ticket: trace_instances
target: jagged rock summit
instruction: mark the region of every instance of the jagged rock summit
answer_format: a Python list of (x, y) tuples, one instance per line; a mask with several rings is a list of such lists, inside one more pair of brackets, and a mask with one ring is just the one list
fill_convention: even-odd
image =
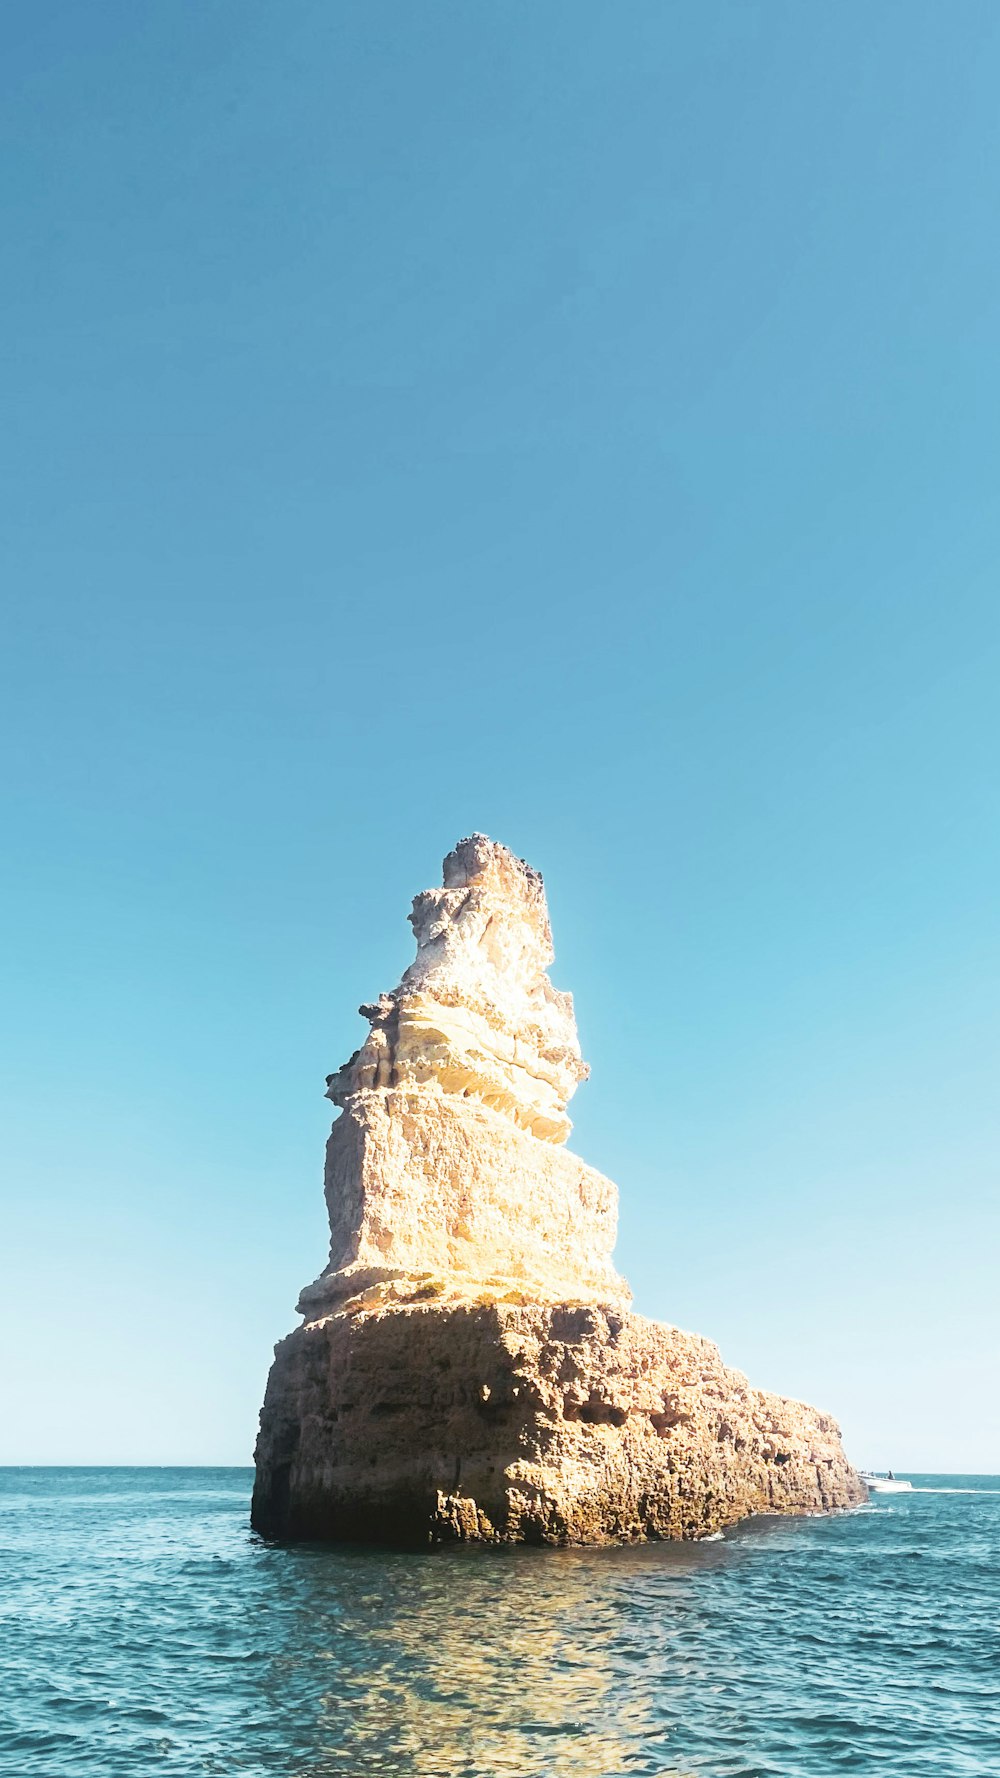
[(541, 876), (505, 848), (476, 833), (444, 860), (443, 887), (418, 894), (410, 916), (418, 954), (396, 989), (361, 1009), (371, 1028), (363, 1045), (326, 1084), (339, 1113), (328, 1142), (325, 1185), (332, 1240), (328, 1267), (299, 1297), (304, 1324), (277, 1347), (261, 1417), (252, 1523), (266, 1535), (433, 1543), (452, 1538), (597, 1543), (644, 1537), (696, 1537), (752, 1513), (830, 1509), (863, 1500), (864, 1488), (844, 1456), (836, 1423), (812, 1408), (758, 1391), (725, 1365), (711, 1342), (630, 1314), (628, 1287), (612, 1266), (618, 1198), (614, 1185), (566, 1150), (568, 1100), (588, 1071), (580, 1055), (571, 997), (550, 984), (551, 934)]
[(327, 1094), (342, 1110), (328, 1144), (325, 1185), (332, 1239), (329, 1267), (300, 1297), (299, 1310), (313, 1318), (336, 1307), (371, 1310), (391, 1302), (507, 1297), (525, 1301), (626, 1301), (629, 1292), (611, 1265), (617, 1210), (614, 1185), (562, 1148), (570, 1129), (565, 1104), (587, 1070), (581, 1058), (570, 996), (553, 989), (545, 971), (554, 954), (541, 877), (502, 847), (477, 834), (459, 844), (444, 862), (444, 886), (417, 896), (411, 915), (418, 955), (395, 990), (360, 1010), (372, 1025), (366, 1042), (327, 1083)]

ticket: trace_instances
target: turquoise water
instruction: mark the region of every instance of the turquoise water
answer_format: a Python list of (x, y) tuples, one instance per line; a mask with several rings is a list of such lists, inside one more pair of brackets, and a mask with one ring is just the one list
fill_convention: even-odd
[(894, 1778), (997, 1778), (1000, 1773), (1000, 1478), (911, 1478), (928, 1489), (838, 1518), (752, 1523), (712, 1543), (601, 1552), (451, 1549), (428, 1555), (265, 1546), (248, 1531), (249, 1470), (0, 1470), (0, 1772), (13, 1778), (202, 1778), (390, 1778), (660, 1778), (678, 1773), (707, 1778), (825, 1778), (843, 1772)]

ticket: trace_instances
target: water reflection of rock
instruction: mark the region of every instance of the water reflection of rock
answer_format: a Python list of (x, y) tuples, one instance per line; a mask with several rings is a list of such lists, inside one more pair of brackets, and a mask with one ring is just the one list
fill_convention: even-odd
[[(652, 1583), (656, 1597), (656, 1636), (667, 1669), (672, 1635), (680, 1637), (687, 1615), (688, 1584), (697, 1572), (731, 1558), (723, 1546), (702, 1545), (615, 1552), (559, 1551), (539, 1560), (538, 1554), (451, 1552), (432, 1561), (358, 1553), (331, 1556), (330, 1602), (336, 1609), (323, 1626), (321, 1588), (315, 1589), (309, 1634), (312, 1660), (319, 1652), (330, 1664), (330, 1684), (318, 1702), (314, 1752), (297, 1766), (293, 1778), (494, 1778), (625, 1778), (686, 1778), (671, 1755), (669, 1677), (653, 1708), (641, 1599), (644, 1584)], [(678, 1652), (684, 1685), (699, 1677), (690, 1671), (690, 1655)], [(672, 1629), (663, 1593), (677, 1611)]]

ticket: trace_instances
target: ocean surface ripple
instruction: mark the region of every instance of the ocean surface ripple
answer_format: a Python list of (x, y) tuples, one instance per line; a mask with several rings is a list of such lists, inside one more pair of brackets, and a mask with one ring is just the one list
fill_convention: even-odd
[(13, 1778), (203, 1778), (708, 1778), (832, 1778), (843, 1771), (887, 1778), (996, 1778), (1000, 1771), (1000, 1478), (912, 1477), (921, 1489), (839, 1517), (752, 1522), (713, 1542), (607, 1551), (453, 1549), (429, 1554), (268, 1546), (248, 1531), (249, 1471), (210, 1469), (0, 1470), (0, 1772)]

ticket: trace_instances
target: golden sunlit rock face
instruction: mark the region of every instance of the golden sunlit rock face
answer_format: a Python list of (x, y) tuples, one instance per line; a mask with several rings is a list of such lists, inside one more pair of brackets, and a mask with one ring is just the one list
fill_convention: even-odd
[(588, 1071), (580, 1055), (571, 995), (555, 990), (545, 973), (554, 953), (541, 876), (504, 848), (477, 834), (461, 842), (444, 861), (444, 885), (417, 896), (411, 916), (418, 956), (394, 991), (361, 1010), (372, 1026), (366, 1042), (327, 1083), (328, 1096), (342, 1109), (327, 1147), (326, 1194), (331, 1230), (330, 1266), (302, 1295), (299, 1307), (310, 1318), (351, 1301), (354, 1309), (424, 1298), (467, 1301), (516, 1293), (515, 1300), (627, 1303), (628, 1288), (612, 1267), (618, 1197), (613, 1184), (566, 1150), (568, 1099)]
[(811, 1408), (754, 1390), (705, 1340), (630, 1314), (628, 1288), (612, 1265), (618, 1197), (614, 1185), (566, 1150), (568, 1100), (584, 1075), (570, 996), (550, 984), (551, 936), (541, 876), (503, 847), (475, 834), (445, 858), (443, 886), (417, 896), (411, 916), (418, 954), (397, 988), (362, 1010), (372, 1027), (364, 1044), (328, 1082), (328, 1095), (341, 1110), (329, 1140), (325, 1173), (332, 1247), (327, 1269), (299, 1298), (304, 1324), (277, 1348), (261, 1419), (252, 1521), (270, 1535), (428, 1542), (457, 1538), (593, 1543), (648, 1537), (700, 1537), (751, 1513), (828, 1509), (864, 1499), (864, 1488), (845, 1459), (835, 1422)]

